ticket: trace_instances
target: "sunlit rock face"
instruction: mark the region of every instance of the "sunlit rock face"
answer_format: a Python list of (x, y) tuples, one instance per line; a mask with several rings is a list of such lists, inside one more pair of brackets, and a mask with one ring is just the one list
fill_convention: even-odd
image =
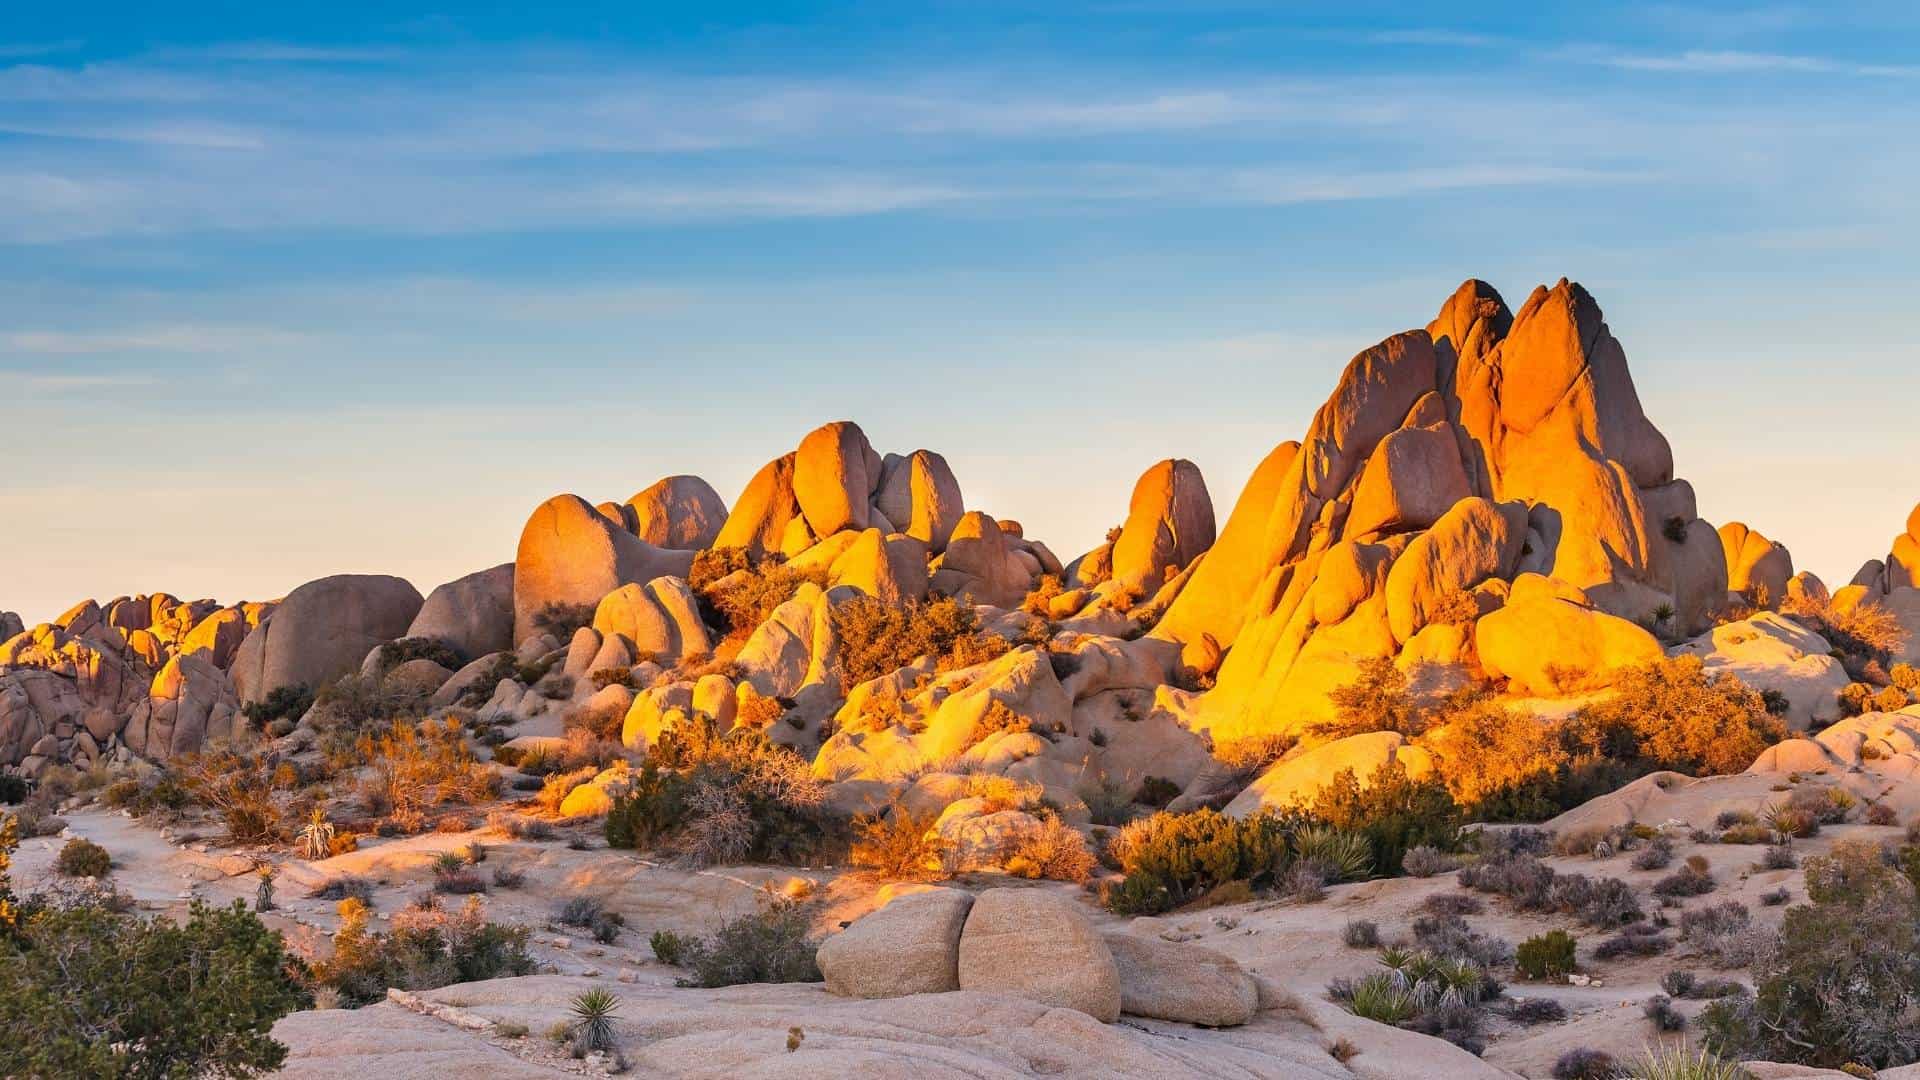
[[(1299, 443), (1283, 443), (1263, 462), (1237, 502), (1223, 532), (1153, 632), (1179, 644), (1209, 638), (1227, 649), (1215, 688), (1185, 703), (1190, 721), (1220, 738), (1297, 728), (1329, 713), (1326, 691), (1353, 682), (1359, 662), (1373, 656), (1478, 669), (1485, 644), (1499, 653), (1502, 677), (1539, 671), (1566, 658), (1528, 656), (1554, 646), (1530, 635), (1553, 629), (1576, 633), (1581, 672), (1565, 690), (1597, 684), (1612, 667), (1660, 653), (1652, 631), (1677, 637), (1704, 630), (1728, 600), (1730, 552), (1720, 533), (1697, 517), (1693, 489), (1675, 475), (1669, 443), (1644, 413), (1622, 348), (1590, 294), (1564, 280), (1535, 289), (1517, 313), (1484, 281), (1464, 282), (1426, 327), (1394, 335), (1355, 356)], [(1777, 604), (1793, 571), (1784, 550), (1760, 540), (1749, 558), (1743, 537), (1739, 569)], [(1538, 575), (1549, 587), (1522, 610), (1497, 618), (1520, 575)]]

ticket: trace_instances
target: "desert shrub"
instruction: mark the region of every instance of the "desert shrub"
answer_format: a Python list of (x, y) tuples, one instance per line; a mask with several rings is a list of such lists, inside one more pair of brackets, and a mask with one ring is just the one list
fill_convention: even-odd
[(1920, 1028), (1911, 1019), (1920, 1005), (1920, 919), (1911, 882), (1885, 860), (1879, 847), (1842, 841), (1828, 856), (1807, 858), (1805, 873), (1809, 902), (1786, 911), (1776, 946), (1761, 951), (1752, 966), (1756, 995), (1716, 1001), (1701, 1017), (1709, 1045), (1725, 1056), (1759, 1058), (1832, 1068), (1857, 1063), (1879, 1069), (1920, 1061)]
[(1091, 822), (1096, 825), (1115, 826), (1123, 825), (1141, 813), (1140, 809), (1126, 793), (1114, 784), (1102, 782), (1083, 786), (1076, 792), (1087, 807)]
[(1686, 1018), (1674, 1007), (1670, 998), (1663, 994), (1653, 996), (1643, 1004), (1643, 1014), (1654, 1026), (1657, 1031), (1670, 1033), (1682, 1030), (1686, 1027)]
[(1298, 737), (1291, 734), (1270, 734), (1249, 736), (1216, 744), (1212, 755), (1228, 772), (1233, 782), (1233, 794), (1237, 794), (1240, 788), (1292, 751), (1298, 743)]
[(914, 815), (904, 804), (895, 800), (881, 812), (856, 818), (849, 860), (852, 865), (869, 870), (891, 880), (914, 881), (931, 879), (939, 876), (946, 846), (933, 831), (937, 814)]
[(1481, 914), (1484, 910), (1484, 903), (1469, 893), (1440, 893), (1427, 896), (1421, 904), (1421, 909), (1430, 914), (1463, 916)]
[(529, 619), (535, 631), (551, 635), (564, 646), (579, 630), (592, 624), (596, 605), (591, 603), (575, 603), (551, 602), (536, 610)]
[(343, 744), (349, 744), (363, 732), (402, 717), (417, 714), (424, 708), (426, 697), (418, 688), (390, 685), (381, 677), (349, 674), (321, 687), (314, 699), (312, 724), (320, 731), (323, 749), (337, 755), (343, 754)]
[(1089, 880), (1097, 864), (1081, 833), (1054, 813), (1042, 816), (1037, 828), (1027, 830), (1019, 836), (1005, 862), (1006, 870), (1015, 876), (1081, 883)]
[(1328, 700), (1335, 708), (1335, 718), (1310, 726), (1311, 734), (1329, 740), (1380, 731), (1393, 731), (1410, 737), (1424, 733), (1427, 719), (1412, 697), (1407, 679), (1392, 657), (1376, 657), (1361, 661), (1355, 682), (1328, 692)]
[(1358, 832), (1319, 824), (1306, 824), (1293, 830), (1289, 841), (1295, 862), (1312, 862), (1324, 868), (1326, 884), (1364, 878), (1372, 867), (1373, 849), (1368, 837)]
[(370, 930), (369, 909), (355, 898), (340, 904), (341, 926), (334, 936), (333, 956), (314, 965), (316, 981), (335, 990), (344, 1006), (355, 1007), (384, 999), (389, 987), (417, 991), (464, 982), (531, 974), (536, 966), (527, 949), (527, 928), (489, 923), (482, 917), (478, 896), (472, 896), (456, 914), (437, 906), (414, 906), (394, 915), (387, 933)]
[(1566, 1008), (1557, 1001), (1546, 998), (1530, 998), (1513, 1001), (1505, 1010), (1506, 1017), (1515, 1023), (1527, 1026), (1563, 1021), (1567, 1018)]
[(337, 902), (352, 898), (364, 905), (371, 906), (374, 892), (374, 883), (364, 878), (352, 875), (341, 875), (326, 880), (308, 892), (308, 898)]
[(1441, 852), (1433, 847), (1425, 845), (1417, 845), (1407, 850), (1402, 861), (1403, 870), (1407, 876), (1425, 878), (1452, 871), (1458, 867), (1458, 860), (1455, 856)]
[(1559, 874), (1530, 854), (1498, 854), (1461, 869), (1458, 880), (1463, 887), (1503, 895), (1520, 911), (1556, 911), (1576, 916), (1583, 924), (1600, 927), (1615, 927), (1635, 922), (1645, 917), (1630, 886), (1618, 878), (1593, 879), (1581, 874)]
[(1849, 671), (1857, 673), (1869, 663), (1885, 664), (1906, 643), (1906, 632), (1892, 611), (1878, 604), (1860, 603), (1844, 610), (1835, 606), (1830, 598), (1803, 596), (1791, 598), (1782, 605), (1782, 610), (1821, 634), (1840, 654)]
[(1409, 989), (1390, 972), (1375, 972), (1348, 987), (1336, 984), (1329, 987), (1329, 994), (1355, 1015), (1375, 1022), (1397, 1026), (1410, 1020), (1417, 1011)]
[(1453, 797), (1475, 821), (1521, 821), (1546, 819), (1578, 802), (1579, 785), (1572, 785), (1576, 764), (1575, 746), (1570, 743), (1561, 723), (1505, 707), (1476, 690), (1455, 694), (1443, 701), (1425, 739), (1443, 763), (1440, 770)]
[(1577, 1048), (1565, 1052), (1556, 1060), (1552, 1070), (1553, 1080), (1618, 1080), (1625, 1074), (1614, 1058), (1606, 1052), (1590, 1048)]
[(278, 1018), (313, 1003), (299, 981), (300, 965), (286, 954), (280, 937), (240, 904), (219, 910), (195, 901), (183, 924), (164, 917), (148, 920), (86, 905), (39, 910), (18, 921), (12, 934), (0, 934), (0, 1020), (8, 1034), (0, 1043), (0, 1074), (23, 1077), (120, 1077), (255, 1076), (276, 1070), (285, 1060), (287, 1049), (269, 1036)]
[(1717, 884), (1708, 869), (1705, 859), (1693, 855), (1677, 871), (1655, 882), (1651, 889), (1655, 895), (1664, 898), (1677, 898), (1703, 895), (1714, 890)]
[(1108, 853), (1125, 876), (1120, 883), (1104, 891), (1103, 900), (1116, 914), (1157, 914), (1192, 901), (1216, 886), (1235, 880), (1261, 886), (1272, 882), (1285, 857), (1287, 842), (1283, 822), (1267, 814), (1239, 820), (1205, 809), (1186, 814), (1156, 813), (1123, 826), (1108, 845)]
[(1377, 924), (1368, 920), (1350, 920), (1342, 927), (1342, 943), (1351, 948), (1376, 948), (1381, 943)]
[(103, 878), (112, 871), (112, 858), (105, 848), (94, 842), (81, 837), (75, 837), (64, 845), (56, 858), (54, 865), (56, 872), (69, 877)]
[(1771, 843), (1774, 835), (1772, 830), (1764, 824), (1754, 822), (1734, 825), (1720, 833), (1718, 839), (1720, 843), (1750, 845)]
[(759, 910), (726, 923), (710, 938), (686, 942), (681, 949), (683, 965), (690, 973), (679, 981), (682, 986), (717, 987), (752, 983), (816, 982), (822, 979), (815, 959), (818, 945), (809, 935), (810, 918), (807, 909), (794, 900), (770, 897)]
[(691, 942), (687, 937), (670, 930), (658, 930), (650, 936), (649, 945), (656, 958), (669, 966), (681, 966), (685, 959), (686, 952)]
[(737, 728), (721, 735), (710, 717), (699, 716), (662, 734), (647, 764), (615, 798), (605, 826), (610, 846), (663, 847), (693, 866), (747, 860), (793, 864), (845, 853), (846, 822), (828, 807), (826, 786), (812, 776), (809, 763), (789, 749), (770, 742), (762, 730)]
[(238, 753), (230, 749), (218, 748), (175, 760), (182, 784), (194, 802), (213, 811), (223, 824), (231, 841), (236, 844), (259, 844), (279, 841), (285, 833), (283, 800), (274, 782), (275, 761), (268, 756)]
[(851, 687), (892, 672), (925, 656), (933, 657), (939, 670), (957, 669), (994, 658), (1008, 649), (1005, 640), (981, 632), (973, 606), (946, 596), (894, 605), (872, 597), (859, 597), (834, 607), (833, 615), (846, 687)]
[(1761, 905), (1770, 907), (1783, 906), (1788, 903), (1791, 898), (1791, 892), (1785, 885), (1761, 894), (1759, 898)]
[(1364, 836), (1372, 851), (1372, 872), (1388, 876), (1401, 874), (1405, 854), (1411, 847), (1426, 846), (1441, 851), (1457, 851), (1462, 843), (1459, 810), (1443, 781), (1430, 777), (1419, 780), (1410, 779), (1403, 764), (1396, 760), (1381, 765), (1363, 786), (1351, 768), (1336, 774), (1315, 796), (1305, 811), (1315, 821)]
[(1499, 967), (1514, 960), (1515, 950), (1511, 944), (1472, 929), (1459, 915), (1428, 915), (1417, 918), (1412, 926), (1414, 941), (1422, 950), (1436, 957), (1470, 962), (1484, 969)]
[(662, 769), (651, 760), (633, 774), (624, 789), (614, 797), (603, 826), (608, 846), (616, 848), (651, 849), (681, 823), (686, 813), (686, 791), (689, 783), (677, 773)]
[(1049, 613), (1049, 603), (1064, 591), (1063, 583), (1057, 575), (1043, 574), (1032, 590), (1028, 592), (1020, 605), (1021, 610), (1040, 617), (1046, 617)]
[(1787, 736), (1782, 721), (1767, 711), (1760, 695), (1729, 675), (1707, 675), (1698, 656), (1679, 656), (1627, 669), (1614, 675), (1615, 696), (1582, 709), (1578, 721), (1611, 747), (1608, 756), (1631, 761), (1640, 771), (1671, 770), (1693, 775), (1716, 775), (1743, 772), (1763, 750)]
[(1655, 838), (1636, 852), (1629, 864), (1635, 869), (1645, 871), (1663, 869), (1671, 863), (1674, 854), (1672, 841), (1663, 835)]
[(1887, 827), (1898, 826), (1898, 813), (1884, 803), (1874, 803), (1868, 807), (1865, 817), (1866, 823), (1875, 826)]
[(1629, 956), (1645, 957), (1662, 954), (1671, 947), (1672, 941), (1661, 932), (1660, 928), (1648, 922), (1638, 922), (1626, 926), (1617, 934), (1601, 942), (1594, 950), (1594, 955), (1597, 959), (1608, 960)]
[(383, 673), (403, 663), (421, 659), (429, 660), (450, 671), (458, 671), (465, 663), (458, 653), (438, 639), (423, 637), (410, 637), (396, 640), (379, 647), (377, 665), (379, 671)]
[(425, 720), (415, 723), (396, 719), (383, 731), (364, 733), (358, 741), (358, 756), (368, 764), (368, 774), (362, 781), (361, 792), (370, 809), (385, 813), (394, 820), (418, 819), (427, 809), (450, 803), (473, 804), (492, 798), (499, 788), (498, 774), (474, 756), (461, 722), (449, 716), (439, 721)]
[(453, 853), (444, 853), (433, 867), (434, 879), (433, 889), (436, 893), (454, 895), (485, 893), (487, 889), (486, 881), (466, 860)]
[(279, 719), (298, 720), (313, 706), (315, 697), (313, 687), (303, 684), (275, 687), (264, 699), (244, 705), (242, 711), (250, 723), (259, 729)]
[(700, 591), (706, 609), (729, 637), (742, 641), (764, 623), (774, 610), (792, 598), (803, 585), (810, 583), (824, 588), (827, 582), (824, 569), (801, 571), (770, 558), (743, 568), (747, 573), (737, 575), (731, 572), (695, 588)]
[(1733, 900), (1715, 905), (1708, 905), (1684, 912), (1679, 923), (1681, 936), (1692, 945), (1696, 953), (1722, 967), (1742, 967), (1747, 965), (1761, 946), (1761, 936), (1751, 925), (1750, 913), (1744, 905)]
[(1572, 936), (1562, 930), (1554, 930), (1527, 939), (1520, 944), (1515, 953), (1515, 967), (1522, 975), (1531, 979), (1561, 978), (1576, 969), (1576, 944)]
[(1857, 716), (1869, 710), (1873, 702), (1874, 689), (1871, 685), (1861, 682), (1853, 682), (1842, 688), (1838, 697), (1838, 701), (1842, 716), (1848, 717)]

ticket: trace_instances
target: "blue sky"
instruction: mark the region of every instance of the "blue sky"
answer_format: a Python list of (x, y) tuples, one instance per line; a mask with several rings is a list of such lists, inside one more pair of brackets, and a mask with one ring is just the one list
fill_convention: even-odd
[(400, 572), (421, 587), (509, 558), (526, 512), (556, 490), (618, 499), (670, 472), (700, 472), (730, 499), (756, 467), (825, 419), (857, 418), (882, 449), (946, 452), (972, 505), (1014, 518), (1070, 556), (1121, 518), (1134, 476), (1166, 455), (1199, 461), (1223, 516), (1259, 456), (1302, 430), (1349, 356), (1389, 333), (1424, 324), (1459, 279), (1486, 277), (1517, 305), (1535, 283), (1570, 275), (1595, 291), (1709, 521), (1745, 520), (1790, 545), (1800, 565), (1840, 580), (1885, 548), (1915, 501), (1920, 358), (1911, 327), (1920, 233), (1920, 10), (1901, 2), (1823, 6), (1119, 3), (997, 4), (509, 5), (468, 12), (340, 3), (313, 17), (282, 4), (42, 5), (11, 13), (0, 33), (0, 422), (13, 462), (0, 478), (0, 606), (43, 620), (79, 598), (158, 589), (230, 599), (271, 596), (330, 571)]

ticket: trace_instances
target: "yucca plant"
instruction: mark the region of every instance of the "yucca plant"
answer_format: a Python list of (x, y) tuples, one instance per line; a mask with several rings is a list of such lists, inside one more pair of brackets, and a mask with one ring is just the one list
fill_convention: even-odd
[(1679, 1046), (1648, 1050), (1642, 1060), (1632, 1066), (1626, 1076), (1632, 1080), (1751, 1080), (1751, 1074), (1740, 1064), (1723, 1060), (1702, 1049), (1696, 1055)]
[(310, 861), (315, 861), (329, 857), (336, 832), (335, 826), (329, 821), (323, 808), (315, 807), (311, 811), (307, 824), (302, 828), (297, 837), (298, 848), (303, 857)]
[(258, 913), (275, 910), (275, 880), (278, 872), (271, 864), (261, 863), (256, 869), (256, 886), (255, 909)]
[(1332, 870), (1336, 880), (1349, 881), (1364, 877), (1372, 869), (1372, 850), (1367, 838), (1361, 834), (1328, 826), (1305, 826), (1294, 833), (1291, 844), (1296, 861), (1316, 861)]
[(575, 1018), (571, 1030), (577, 1047), (583, 1052), (609, 1051), (615, 1048), (613, 1021), (617, 1015), (620, 1002), (613, 994), (602, 988), (593, 988), (571, 999), (570, 1008)]
[(1401, 979), (1390, 971), (1372, 973), (1353, 986), (1350, 999), (1346, 1003), (1348, 1011), (1363, 1018), (1390, 1025), (1398, 1025), (1412, 1018), (1418, 1010), (1413, 998)]

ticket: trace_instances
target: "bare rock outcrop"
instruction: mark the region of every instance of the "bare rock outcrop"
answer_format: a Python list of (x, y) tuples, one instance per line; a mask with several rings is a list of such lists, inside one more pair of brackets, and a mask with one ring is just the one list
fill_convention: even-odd
[(439, 586), (431, 592), (403, 636), (411, 638), (426, 638), (440, 641), (466, 660), (514, 647), (514, 564), (508, 563), (470, 574)]
[[(1464, 282), (1426, 328), (1397, 334), (1355, 357), (1299, 444), (1277, 447), (1246, 486), (1220, 539), (1168, 606), (1152, 633), (1183, 646), (1208, 635), (1225, 650), (1213, 689), (1181, 705), (1188, 722), (1220, 739), (1299, 728), (1331, 713), (1327, 692), (1352, 682), (1363, 662), (1376, 656), (1509, 677), (1536, 689), (1547, 666), (1580, 669), (1549, 692), (1574, 692), (1612, 665), (1659, 653), (1658, 643), (1637, 624), (1656, 622), (1679, 637), (1705, 630), (1727, 601), (1729, 559), (1712, 527), (1698, 520), (1691, 486), (1675, 478), (1670, 447), (1642, 410), (1622, 349), (1584, 288), (1564, 281), (1536, 289), (1516, 314), (1483, 281)], [(1523, 574), (1539, 575), (1579, 599), (1502, 615), (1513, 582)], [(1578, 634), (1578, 657), (1563, 659), (1551, 639), (1526, 639), (1508, 630), (1549, 625)]]
[(688, 474), (665, 477), (634, 495), (625, 503), (631, 515), (631, 529), (638, 538), (657, 547), (680, 550), (697, 550), (713, 546), (727, 518), (726, 506), (714, 489), (702, 478)]
[(266, 621), (250, 633), (240, 646), (230, 674), (242, 704), (260, 701), (278, 688), (303, 685), (314, 688), (357, 669), (374, 646), (403, 637), (424, 603), (416, 588), (401, 578), (383, 575), (337, 575), (308, 582), (289, 593)]
[(514, 565), (514, 643), (524, 642), (536, 632), (535, 617), (554, 605), (592, 609), (609, 593), (628, 583), (644, 583), (661, 576), (687, 577), (694, 552), (670, 550), (654, 546), (615, 526), (577, 495), (562, 494), (549, 499), (533, 512), (522, 532)]

